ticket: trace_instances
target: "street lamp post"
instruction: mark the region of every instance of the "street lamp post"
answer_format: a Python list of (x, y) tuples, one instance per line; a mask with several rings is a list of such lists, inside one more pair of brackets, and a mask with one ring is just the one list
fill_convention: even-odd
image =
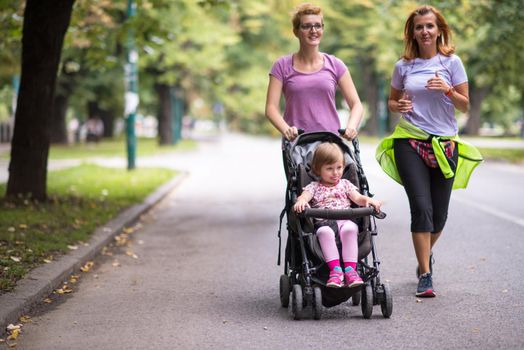
[[(134, 33), (132, 29), (129, 29), (126, 50), (125, 79), (126, 86), (125, 99), (125, 109), (126, 131), (128, 170), (135, 169), (136, 149), (136, 140), (135, 127), (136, 113), (139, 102), (138, 87), (138, 55), (134, 41)], [(128, 19), (132, 17), (136, 14), (136, 3), (132, 0), (128, 0), (128, 4), (127, 13)]]

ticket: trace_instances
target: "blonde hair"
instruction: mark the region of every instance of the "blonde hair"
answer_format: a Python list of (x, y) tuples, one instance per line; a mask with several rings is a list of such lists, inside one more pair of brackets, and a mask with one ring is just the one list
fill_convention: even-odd
[(320, 176), (320, 170), (322, 166), (332, 164), (338, 161), (341, 161), (344, 167), (344, 155), (340, 147), (336, 143), (328, 142), (324, 142), (319, 144), (315, 150), (311, 163), (311, 169), (315, 175)]
[(292, 19), (293, 28), (294, 30), (298, 30), (301, 23), (301, 17), (305, 15), (320, 15), (322, 18), (322, 10), (319, 6), (313, 5), (309, 3), (303, 3), (295, 8)]
[(404, 41), (405, 45), (403, 58), (406, 60), (412, 60), (420, 56), (420, 53), (417, 41), (414, 37), (414, 20), (416, 16), (423, 16), (430, 13), (434, 14), (436, 18), (436, 23), (440, 33), (439, 37), (437, 39), (437, 52), (445, 56), (449, 56), (455, 52), (455, 48), (451, 43), (451, 37), (452, 35), (451, 30), (442, 14), (435, 8), (429, 5), (425, 5), (417, 8), (411, 13), (406, 22), (404, 30)]

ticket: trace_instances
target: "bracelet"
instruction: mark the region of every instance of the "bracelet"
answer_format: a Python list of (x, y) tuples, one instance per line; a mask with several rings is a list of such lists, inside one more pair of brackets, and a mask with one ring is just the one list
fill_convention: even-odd
[(445, 96), (450, 97), (451, 97), (452, 93), (453, 94), (454, 89), (455, 88), (451, 87), (445, 92)]

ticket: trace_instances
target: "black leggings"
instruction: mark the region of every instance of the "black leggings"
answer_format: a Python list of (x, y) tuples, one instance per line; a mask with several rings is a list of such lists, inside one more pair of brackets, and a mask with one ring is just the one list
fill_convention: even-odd
[[(446, 222), (451, 194), (454, 178), (446, 179), (439, 168), (431, 168), (427, 166), (421, 157), (413, 148), (409, 143), (408, 139), (395, 139), (394, 146), (394, 150), (396, 165), (407, 195), (409, 200), (411, 215), (411, 232), (425, 232), (438, 233), (442, 231)], [(458, 158), (458, 146), (456, 143), (450, 166), (455, 170)]]

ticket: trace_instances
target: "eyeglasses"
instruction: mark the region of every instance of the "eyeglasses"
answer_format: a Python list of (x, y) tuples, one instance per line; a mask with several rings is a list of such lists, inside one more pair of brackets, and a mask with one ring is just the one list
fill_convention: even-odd
[(313, 29), (317, 30), (315, 31), (319, 31), (323, 30), (324, 26), (324, 24), (314, 23), (316, 24), (302, 24), (300, 25), (300, 29), (304, 31), (310, 31)]

